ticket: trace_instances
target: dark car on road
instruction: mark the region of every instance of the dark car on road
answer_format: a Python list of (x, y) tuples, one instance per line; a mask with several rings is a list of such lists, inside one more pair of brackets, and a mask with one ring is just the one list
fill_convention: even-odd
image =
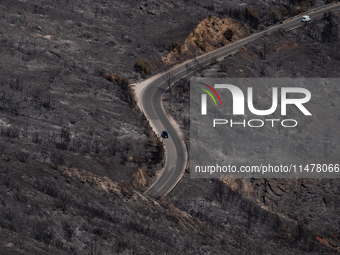
[(168, 134), (167, 131), (162, 131), (161, 137), (162, 136), (164, 138), (168, 138)]

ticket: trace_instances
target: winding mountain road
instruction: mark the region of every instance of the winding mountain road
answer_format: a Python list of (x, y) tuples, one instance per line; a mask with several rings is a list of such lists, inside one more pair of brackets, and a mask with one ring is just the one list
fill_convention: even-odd
[[(169, 72), (171, 75), (171, 82), (174, 82), (189, 75), (191, 71), (186, 68), (186, 65), (195, 66), (198, 62), (202, 65), (206, 65), (210, 63), (212, 58), (221, 59), (235, 52), (241, 47), (246, 44), (265, 34), (268, 34), (281, 28), (285, 29), (286, 31), (294, 29), (304, 24), (301, 21), (302, 14), (300, 16), (287, 20), (282, 24), (271, 27), (263, 31), (208, 53), (186, 62), (176, 66), (167, 72), (154, 76), (140, 84), (136, 84), (135, 87), (137, 102), (149, 120), (151, 125), (156, 133), (159, 134), (165, 129), (168, 133), (170, 138), (164, 139), (166, 151), (166, 161), (163, 169), (155, 183), (145, 193), (155, 197), (162, 197), (167, 195), (176, 185), (183, 175), (187, 164), (187, 149), (182, 137), (180, 130), (176, 128), (176, 124), (166, 114), (162, 104), (162, 97), (169, 85), (168, 82)], [(311, 11), (305, 14), (310, 16), (312, 20), (321, 18), (324, 12), (332, 11), (334, 13), (340, 11), (340, 4), (336, 4), (328, 7)]]

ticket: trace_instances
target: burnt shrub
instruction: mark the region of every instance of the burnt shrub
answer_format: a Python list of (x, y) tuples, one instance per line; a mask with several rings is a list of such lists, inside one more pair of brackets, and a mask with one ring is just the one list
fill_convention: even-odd
[(171, 51), (178, 51), (176, 52), (181, 53), (181, 44), (179, 42), (173, 41), (169, 46), (168, 50)]
[(10, 209), (5, 209), (2, 214), (5, 219), (9, 221), (13, 221), (16, 215), (14, 210)]
[(59, 190), (57, 186), (52, 183), (46, 182), (44, 182), (40, 180), (36, 180), (33, 184), (34, 188), (35, 188), (40, 191), (52, 197), (57, 198), (59, 193)]
[(226, 68), (228, 67), (226, 63), (222, 63), (220, 66), (221, 70), (221, 72), (225, 72), (229, 69)]
[(14, 211), (7, 209), (2, 213), (2, 217), (0, 217), (0, 227), (6, 229), (8, 229), (12, 231), (16, 231), (17, 229), (17, 222), (14, 220), (16, 215)]
[(136, 61), (134, 67), (141, 75), (144, 78), (146, 78), (146, 76), (151, 74), (153, 70), (153, 66), (152, 65), (148, 60), (144, 59), (140, 59)]
[(60, 139), (59, 143), (56, 144), (57, 148), (64, 150), (67, 150), (69, 145), (71, 141), (71, 133), (69, 127), (65, 125), (64, 124), (61, 128), (60, 133)]
[(116, 137), (111, 140), (110, 141), (107, 147), (107, 149), (106, 149), (108, 154), (112, 156), (116, 156), (120, 149), (120, 142)]
[(272, 10), (269, 15), (270, 15), (271, 18), (273, 23), (275, 24), (276, 23), (280, 21), (280, 12), (276, 10)]
[(19, 92), (23, 91), (23, 84), (20, 80), (18, 75), (15, 80), (12, 81), (9, 85), (10, 88), (17, 91), (21, 91)]
[(90, 153), (91, 151), (91, 142), (87, 140), (84, 140), (82, 143), (81, 149), (80, 150), (81, 154), (85, 155), (86, 154)]
[(338, 26), (335, 21), (334, 16), (331, 11), (327, 13), (324, 13), (323, 18), (326, 22), (321, 33), (322, 41), (325, 42), (333, 43), (338, 42), (339, 38), (339, 33)]
[(26, 163), (27, 159), (28, 159), (29, 155), (27, 152), (23, 151), (18, 151), (16, 154), (17, 159), (22, 163)]
[(40, 133), (38, 132), (34, 132), (32, 139), (32, 142), (37, 144), (41, 144), (42, 140), (40, 138)]
[(99, 218), (109, 220), (111, 219), (111, 217), (110, 213), (105, 210), (107, 209), (97, 206), (93, 206), (89, 204), (84, 204), (86, 205), (79, 205), (79, 206), (85, 214), (92, 218)]
[(99, 236), (104, 239), (106, 240), (110, 237), (110, 233), (107, 231), (106, 231), (105, 227), (101, 226), (97, 226), (92, 229), (93, 234)]
[(234, 30), (230, 28), (227, 28), (225, 32), (223, 34), (225, 38), (229, 41), (231, 41), (233, 37), (235, 34)]
[(125, 183), (120, 183), (119, 186), (121, 191), (124, 196), (132, 196), (133, 192), (133, 189), (132, 185)]
[(75, 226), (71, 224), (68, 222), (64, 222), (62, 226), (64, 231), (65, 237), (68, 242), (72, 241), (71, 240), (75, 230)]
[(55, 201), (55, 204), (57, 208), (63, 210), (61, 211), (65, 211), (67, 206), (68, 205), (70, 201), (70, 197), (67, 193), (63, 192), (59, 193)]
[(102, 73), (101, 76), (112, 82), (116, 84), (121, 88), (123, 92), (120, 97), (121, 97), (122, 100), (126, 101), (129, 105), (130, 106), (134, 108), (136, 106), (136, 102), (134, 96), (134, 92), (130, 85), (129, 81), (127, 78), (123, 77), (123, 78), (116, 74), (114, 75), (112, 75), (108, 73)]
[(9, 128), (2, 128), (0, 132), (0, 133), (2, 136), (6, 136), (10, 138), (18, 138), (20, 136), (20, 132), (19, 129), (11, 127), (7, 127)]
[(128, 161), (128, 156), (125, 154), (124, 153), (121, 157), (120, 164), (125, 165), (126, 165), (126, 164)]
[(45, 185), (45, 189), (44, 192), (48, 195), (55, 198), (58, 197), (58, 188), (54, 185)]
[(248, 21), (253, 28), (257, 29), (259, 24), (260, 24), (260, 17), (257, 11), (250, 7), (246, 7), (245, 9), (244, 16), (246, 21)]
[(205, 52), (207, 49), (207, 42), (205, 38), (202, 39), (202, 41), (197, 33), (195, 36), (195, 43), (197, 47), (201, 49), (201, 50)]
[(15, 194), (15, 197), (17, 200), (18, 201), (25, 204), (26, 202), (27, 204), (28, 200), (27, 196), (19, 192)]
[(49, 245), (54, 235), (54, 231), (49, 226), (48, 227), (46, 222), (36, 222), (34, 226), (33, 227), (33, 237), (38, 241), (43, 242), (47, 245)]
[(92, 143), (92, 145), (91, 143), (92, 150), (95, 154), (99, 154), (101, 149), (101, 145), (100, 140), (99, 142), (96, 138)]
[(158, 137), (157, 142), (154, 154), (153, 155), (153, 159), (155, 163), (160, 163), (164, 158), (165, 152), (164, 145), (164, 144)]
[(118, 74), (112, 75), (108, 73), (102, 73), (102, 77), (106, 78), (106, 79), (115, 83), (116, 84), (123, 86), (127, 86), (129, 84), (129, 80), (128, 79), (124, 77), (120, 77)]
[(51, 107), (51, 96), (50, 94), (46, 94), (42, 96), (40, 101), (40, 105), (47, 109), (50, 109)]
[(129, 248), (129, 243), (123, 240), (119, 240), (117, 241), (116, 242), (116, 251), (118, 254), (124, 251), (124, 250)]
[(54, 152), (51, 155), (50, 162), (51, 160), (51, 164), (54, 169), (57, 169), (57, 167), (63, 165), (65, 163), (65, 159), (64, 158), (61, 154)]

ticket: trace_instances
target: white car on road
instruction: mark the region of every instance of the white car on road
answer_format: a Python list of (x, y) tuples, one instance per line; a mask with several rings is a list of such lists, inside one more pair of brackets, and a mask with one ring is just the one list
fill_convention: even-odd
[(306, 22), (311, 21), (311, 20), (310, 16), (303, 16), (301, 22)]

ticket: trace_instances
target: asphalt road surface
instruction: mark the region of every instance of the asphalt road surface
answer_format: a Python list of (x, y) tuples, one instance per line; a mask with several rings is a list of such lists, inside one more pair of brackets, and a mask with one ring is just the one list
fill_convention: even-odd
[[(282, 24), (268, 28), (268, 29), (250, 36), (246, 38), (201, 56), (177, 66), (157, 78), (150, 81), (141, 93), (140, 97), (142, 109), (154, 128), (158, 135), (164, 130), (168, 132), (170, 138), (164, 139), (166, 151), (166, 160), (164, 168), (162, 172), (156, 181), (145, 193), (155, 197), (162, 197), (167, 195), (176, 185), (183, 175), (187, 164), (187, 149), (179, 130), (175, 128), (165, 112), (161, 100), (163, 95), (169, 87), (169, 74), (171, 83), (183, 78), (191, 73), (192, 69), (188, 70), (186, 67), (187, 63), (191, 67), (197, 67), (211, 63), (212, 58), (220, 59), (235, 52), (241, 47), (246, 44), (267, 33), (268, 34), (281, 28), (286, 30), (291, 30), (306, 24), (301, 22), (302, 15), (286, 21)], [(340, 4), (312, 11), (303, 15), (309, 15), (312, 20), (321, 18), (325, 12), (331, 11), (334, 13), (340, 10)]]

